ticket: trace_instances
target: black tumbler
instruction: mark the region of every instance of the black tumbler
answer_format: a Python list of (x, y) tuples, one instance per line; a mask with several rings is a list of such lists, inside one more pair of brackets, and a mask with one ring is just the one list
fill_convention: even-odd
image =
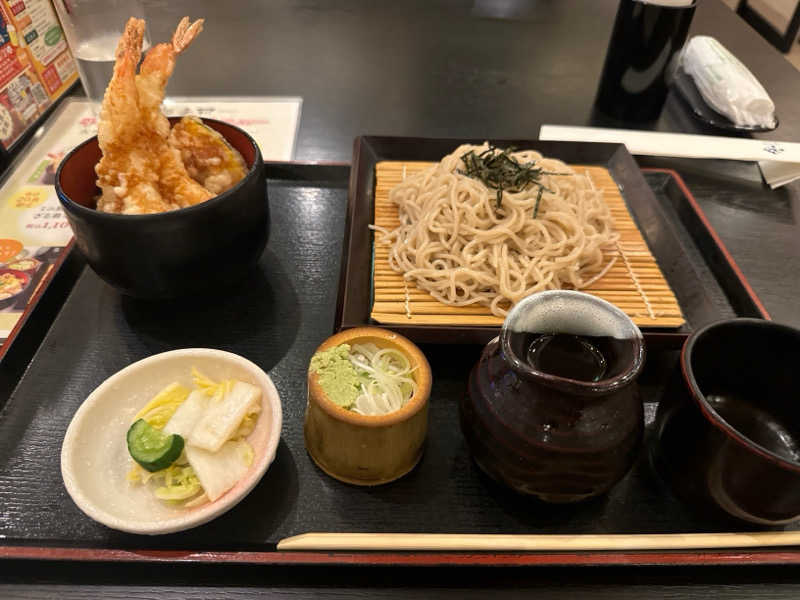
[(595, 103), (598, 109), (609, 116), (628, 121), (652, 121), (660, 115), (668, 89), (666, 78), (668, 68), (673, 58), (685, 42), (696, 4), (678, 7), (660, 5), (657, 0), (621, 0), (610, 41)]

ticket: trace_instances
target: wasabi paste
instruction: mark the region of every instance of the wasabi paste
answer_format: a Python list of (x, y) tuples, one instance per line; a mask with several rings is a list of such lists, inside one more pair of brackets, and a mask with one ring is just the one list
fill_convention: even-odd
[(311, 360), (310, 370), (317, 374), (319, 384), (331, 401), (344, 408), (350, 408), (355, 404), (356, 400), (361, 393), (361, 384), (364, 378), (359, 376), (350, 358), (350, 345), (343, 344), (315, 354)]

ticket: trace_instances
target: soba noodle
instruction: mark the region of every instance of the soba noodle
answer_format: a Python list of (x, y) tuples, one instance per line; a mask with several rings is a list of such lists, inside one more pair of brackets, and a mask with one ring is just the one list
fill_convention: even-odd
[(561, 161), (546, 158), (534, 151), (515, 152), (511, 156), (520, 163), (535, 161), (543, 171), (538, 181), (545, 189), (541, 194), (536, 183), (517, 193), (504, 191), (499, 209), (496, 200), (497, 193), (479, 180), (460, 173), (465, 167), (461, 157), (473, 149), (476, 154), (487, 149), (488, 143), (481, 146), (463, 145), (435, 165), (406, 179), (390, 191), (390, 198), (398, 207), (401, 225), (393, 231), (386, 231), (383, 239), (391, 244), (389, 262), (392, 268), (440, 301), (451, 306), (488, 305), (493, 314), (503, 316), (512, 305), (527, 295), (542, 290), (586, 287), (601, 277), (615, 261), (608, 256), (618, 240), (609, 209), (588, 177), (577, 173)]

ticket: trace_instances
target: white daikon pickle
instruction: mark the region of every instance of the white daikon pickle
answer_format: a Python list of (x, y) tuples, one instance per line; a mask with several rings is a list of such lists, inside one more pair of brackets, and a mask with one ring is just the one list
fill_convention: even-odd
[(186, 445), (214, 452), (218, 451), (228, 439), (232, 437), (247, 414), (256, 410), (260, 409), (261, 390), (257, 387), (241, 381), (236, 381), (228, 387), (220, 400), (212, 399), (202, 417), (197, 421), (188, 438)]
[(209, 500), (213, 502), (236, 484), (245, 474), (249, 468), (253, 458), (253, 451), (250, 445), (243, 440), (225, 442), (216, 452), (210, 452), (206, 450), (188, 445), (185, 448), (186, 456)]
[(186, 439), (190, 436), (195, 426), (201, 418), (207, 409), (210, 400), (205, 392), (201, 390), (195, 390), (190, 393), (184, 402), (180, 404), (164, 427), (164, 432), (172, 434), (177, 434)]

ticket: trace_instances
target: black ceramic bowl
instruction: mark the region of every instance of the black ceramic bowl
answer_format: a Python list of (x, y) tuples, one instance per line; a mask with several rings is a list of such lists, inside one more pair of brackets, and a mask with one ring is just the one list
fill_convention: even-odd
[(675, 373), (659, 405), (656, 421), (656, 445), (653, 452), (656, 466), (680, 496), (698, 508), (725, 513), (752, 523), (778, 525), (800, 519), (800, 403), (796, 400), (800, 383), (800, 330), (769, 321), (754, 319), (735, 319), (712, 324), (695, 332), (685, 343), (680, 360), (680, 370)]
[(58, 168), (55, 185), (58, 196), (75, 236), (76, 243), (96, 273), (109, 284), (126, 294), (142, 298), (167, 298), (213, 290), (216, 295), (224, 294), (225, 288), (242, 279), (256, 263), (266, 245), (269, 221), (265, 169), (259, 148), (253, 139), (241, 129), (220, 121), (204, 119), (204, 123), (219, 132), (243, 157), (249, 169), (244, 179), (228, 191), (197, 205), (169, 212), (141, 215), (110, 214), (95, 209), (98, 191), (94, 168), (101, 156), (96, 137), (87, 140), (67, 155)]

